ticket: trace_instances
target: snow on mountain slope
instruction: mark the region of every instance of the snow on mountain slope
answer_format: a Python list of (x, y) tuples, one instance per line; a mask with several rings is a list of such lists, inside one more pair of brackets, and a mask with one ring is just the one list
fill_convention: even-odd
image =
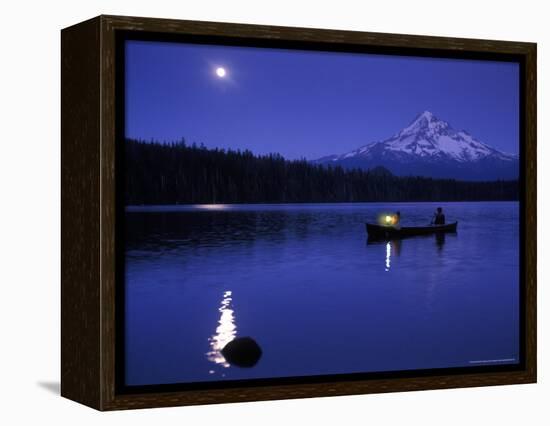
[(448, 123), (435, 117), (430, 111), (424, 111), (410, 124), (392, 137), (383, 141), (370, 143), (355, 150), (339, 155), (324, 157), (314, 163), (340, 165), (345, 168), (356, 168), (369, 169), (376, 166), (385, 166), (396, 175), (408, 175), (413, 174), (437, 177), (447, 177), (465, 179), (516, 179), (519, 171), (518, 156), (499, 151), (476, 139), (464, 130), (457, 131)]

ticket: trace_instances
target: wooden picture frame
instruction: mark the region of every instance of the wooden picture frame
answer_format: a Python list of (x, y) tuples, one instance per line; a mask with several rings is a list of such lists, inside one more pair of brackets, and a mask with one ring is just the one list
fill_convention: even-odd
[[(536, 44), (529, 43), (297, 28), (113, 16), (99, 16), (61, 31), (62, 62), (62, 148), (61, 152), (62, 202), (61, 361), (61, 395), (99, 410), (108, 410), (343, 395), (527, 383), (536, 383), (536, 129)], [(120, 35), (129, 33), (147, 38), (150, 34), (165, 37), (208, 37), (240, 45), (362, 52), (486, 59), (508, 57), (518, 61), (521, 67), (520, 75), (522, 111), (520, 121), (522, 145), (521, 166), (523, 177), (520, 200), (523, 204), (522, 236), (521, 331), (522, 360), (518, 369), (450, 372), (442, 370), (419, 376), (412, 371), (397, 377), (381, 374), (365, 379), (349, 377), (289, 382), (182, 390), (178, 388), (124, 392), (116, 385), (121, 363), (117, 353), (117, 323), (121, 318), (116, 306), (118, 278), (116, 261), (118, 162), (115, 145), (121, 131), (117, 121), (117, 93), (123, 82), (115, 72), (120, 63), (116, 52)]]

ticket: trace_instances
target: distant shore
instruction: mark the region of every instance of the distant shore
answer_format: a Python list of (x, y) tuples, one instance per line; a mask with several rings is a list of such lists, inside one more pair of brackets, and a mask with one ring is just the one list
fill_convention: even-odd
[(181, 143), (165, 144), (128, 140), (125, 149), (125, 176), (124, 203), (128, 205), (219, 204), (328, 203), (381, 202), (422, 202), (477, 201), (517, 201), (519, 197), (519, 180), (475, 181), (463, 181), (417, 176), (397, 176), (381, 166), (370, 170), (349, 169), (312, 164), (305, 160), (288, 160), (277, 154), (258, 156), (249, 151), (226, 151)]
[(124, 206), (125, 212), (156, 211), (154, 212), (171, 211), (212, 211), (237, 210), (248, 206), (260, 209), (264, 207), (268, 208), (277, 206), (300, 207), (338, 206), (345, 207), (365, 204), (370, 206), (373, 205), (378, 205), (382, 208), (390, 206), (413, 204), (430, 204), (436, 206), (441, 205), (443, 206), (451, 204), (492, 203), (519, 203), (518, 199), (510, 201), (454, 201), (448, 202), (436, 201), (414, 202), (351, 202), (329, 203), (254, 203), (200, 204), (166, 204), (154, 205), (150, 204), (134, 205), (128, 205)]

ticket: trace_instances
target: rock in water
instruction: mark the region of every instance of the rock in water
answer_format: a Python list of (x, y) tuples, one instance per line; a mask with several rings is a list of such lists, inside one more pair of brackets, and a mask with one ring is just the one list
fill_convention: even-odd
[(233, 340), (224, 347), (221, 352), (227, 362), (235, 366), (249, 368), (254, 366), (262, 356), (262, 350), (256, 341), (250, 337), (241, 337)]

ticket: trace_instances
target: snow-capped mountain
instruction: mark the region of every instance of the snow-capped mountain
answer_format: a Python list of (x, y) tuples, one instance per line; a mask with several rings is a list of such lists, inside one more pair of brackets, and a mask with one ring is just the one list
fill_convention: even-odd
[(381, 165), (397, 175), (413, 175), (471, 180), (517, 179), (519, 174), (519, 160), (517, 155), (509, 154), (499, 151), (476, 139), (464, 130), (454, 130), (448, 122), (436, 118), (431, 112), (425, 111), (416, 117), (414, 121), (389, 139), (368, 144), (344, 154), (324, 157), (314, 161), (316, 163), (350, 168), (371, 169)]

